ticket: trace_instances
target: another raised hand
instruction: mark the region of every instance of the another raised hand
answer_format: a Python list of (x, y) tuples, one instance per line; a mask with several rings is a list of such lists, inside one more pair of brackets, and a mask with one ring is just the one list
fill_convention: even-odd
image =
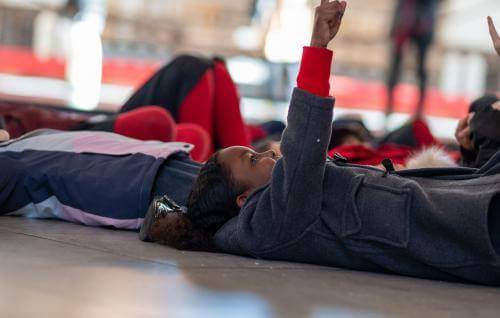
[(500, 55), (500, 37), (496, 29), (492, 19), (489, 15), (487, 18), (488, 22), (489, 31), (493, 44), (494, 47), (499, 57)]
[(0, 142), (9, 140), (10, 137), (8, 132), (5, 130), (0, 129)]
[(339, 30), (344, 13), (347, 5), (346, 1), (339, 1), (321, 0), (321, 4), (316, 8), (315, 15), (314, 26), (311, 41), (311, 47), (317, 47), (326, 48), (329, 42), (335, 37)]
[(468, 116), (460, 120), (457, 126), (455, 133), (455, 137), (460, 146), (466, 150), (470, 151), (474, 150), (474, 147), (470, 137), (471, 130), (470, 129), (470, 120), (471, 122), (473, 115), (474, 117), (474, 113), (470, 113)]

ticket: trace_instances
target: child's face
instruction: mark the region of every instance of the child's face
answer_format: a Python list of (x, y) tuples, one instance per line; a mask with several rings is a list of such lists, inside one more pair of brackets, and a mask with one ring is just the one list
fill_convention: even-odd
[(274, 151), (270, 150), (262, 153), (258, 153), (246, 147), (236, 146), (224, 149), (219, 152), (218, 159), (219, 163), (220, 163), (229, 169), (235, 181), (244, 185), (250, 189), (256, 189), (263, 186), (269, 182), (271, 178), (272, 172), (278, 158)]

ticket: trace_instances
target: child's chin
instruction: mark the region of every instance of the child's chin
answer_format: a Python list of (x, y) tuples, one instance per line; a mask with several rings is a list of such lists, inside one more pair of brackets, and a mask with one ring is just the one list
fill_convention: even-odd
[(274, 160), (271, 164), (270, 162), (269, 169), (269, 174), (271, 174), (274, 169), (274, 168), (276, 164), (276, 163)]

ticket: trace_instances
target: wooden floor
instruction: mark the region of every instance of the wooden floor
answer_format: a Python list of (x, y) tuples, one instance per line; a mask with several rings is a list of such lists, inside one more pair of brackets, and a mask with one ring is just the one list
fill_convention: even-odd
[(137, 233), (87, 227), (61, 222), (2, 217), (0, 223), (0, 316), (12, 318), (21, 317), (120, 317), (302, 317), (500, 317), (500, 288), (455, 284), (289, 263), (261, 261), (227, 255), (176, 251), (167, 247), (138, 241)]

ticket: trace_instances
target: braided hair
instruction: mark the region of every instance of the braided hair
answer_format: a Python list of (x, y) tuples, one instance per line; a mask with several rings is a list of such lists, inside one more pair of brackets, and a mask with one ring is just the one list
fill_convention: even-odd
[(231, 218), (237, 215), (240, 209), (236, 202), (237, 197), (246, 190), (245, 186), (234, 181), (229, 170), (218, 162), (218, 153), (215, 153), (206, 163), (202, 168), (187, 201), (188, 217), (196, 226), (214, 235), (218, 229)]

